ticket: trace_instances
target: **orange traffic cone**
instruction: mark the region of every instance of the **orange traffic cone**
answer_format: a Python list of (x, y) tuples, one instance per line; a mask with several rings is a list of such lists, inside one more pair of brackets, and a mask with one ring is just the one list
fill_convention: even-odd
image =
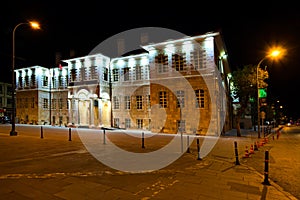
[(249, 153), (252, 154), (254, 154), (254, 151), (253, 144), (251, 144)]
[(248, 147), (246, 145), (245, 154), (243, 157), (244, 158), (249, 158), (250, 157), (248, 149)]
[(267, 139), (265, 136), (264, 141), (265, 144), (268, 143), (268, 137)]
[(264, 139), (261, 139), (260, 142), (260, 146), (263, 146), (265, 144)]
[(258, 141), (256, 142), (258, 147), (261, 147), (261, 143)]

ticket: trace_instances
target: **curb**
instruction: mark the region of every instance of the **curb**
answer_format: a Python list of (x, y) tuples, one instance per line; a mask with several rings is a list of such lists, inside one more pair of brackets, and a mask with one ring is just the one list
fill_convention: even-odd
[[(280, 186), (276, 183), (270, 179), (269, 180), (269, 181), (271, 185), (272, 186), (278, 191), (283, 194), (287, 197), (292, 200), (299, 200), (298, 198), (294, 197), (295, 196), (290, 193), (286, 191)], [(264, 177), (264, 176), (255, 169), (252, 167), (244, 164), (240, 164), (243, 165), (245, 167), (247, 167), (257, 174), (259, 176), (262, 178), (263, 181)]]

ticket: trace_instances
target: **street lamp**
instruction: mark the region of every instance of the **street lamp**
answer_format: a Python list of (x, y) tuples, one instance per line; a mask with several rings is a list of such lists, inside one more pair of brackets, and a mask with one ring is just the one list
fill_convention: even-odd
[(30, 22), (23, 22), (16, 25), (13, 30), (12, 41), (12, 123), (12, 128), (10, 132), (10, 136), (16, 136), (17, 134), (17, 132), (15, 130), (15, 79), (14, 75), (15, 63), (15, 32), (18, 27), (25, 24), (29, 25), (34, 29), (40, 29), (39, 23), (32, 21), (28, 21)]
[(271, 58), (275, 58), (281, 55), (282, 55), (282, 50), (277, 49), (275, 50), (271, 50), (269, 54), (262, 59), (261, 59), (257, 65), (256, 70), (256, 75), (257, 91), (257, 110), (258, 118), (257, 122), (258, 126), (258, 138), (260, 138), (260, 117), (261, 119), (260, 114), (260, 101), (259, 88), (260, 90), (259, 83), (259, 69), (262, 62), (266, 59)]

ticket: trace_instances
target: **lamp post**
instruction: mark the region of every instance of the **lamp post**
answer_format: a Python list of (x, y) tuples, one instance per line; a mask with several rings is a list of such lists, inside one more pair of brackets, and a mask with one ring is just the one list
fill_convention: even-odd
[(274, 58), (279, 56), (281, 54), (281, 50), (272, 50), (269, 54), (259, 61), (259, 62), (256, 67), (256, 75), (257, 91), (257, 116), (258, 120), (257, 118), (258, 130), (258, 138), (260, 138), (260, 132), (261, 134), (260, 127), (260, 119), (261, 121), (260, 112), (260, 101), (259, 88), (260, 90), (259, 83), (259, 69), (262, 62), (266, 59), (272, 57)]
[(17, 134), (17, 132), (15, 130), (15, 79), (14, 75), (15, 63), (15, 34), (16, 30), (19, 26), (24, 25), (26, 24), (31, 26), (34, 29), (39, 29), (40, 27), (38, 23), (36, 22), (31, 21), (29, 22), (23, 22), (16, 25), (13, 30), (12, 41), (12, 123), (12, 128), (10, 132), (10, 136), (16, 136)]
[(268, 57), (266, 57), (261, 60), (260, 61), (257, 65), (256, 70), (256, 74), (257, 90), (257, 110), (258, 116), (257, 116), (258, 132), (258, 138), (260, 138), (260, 131), (261, 133), (260, 128), (260, 104), (259, 89), (260, 88), (259, 85), (259, 72), (260, 64)]

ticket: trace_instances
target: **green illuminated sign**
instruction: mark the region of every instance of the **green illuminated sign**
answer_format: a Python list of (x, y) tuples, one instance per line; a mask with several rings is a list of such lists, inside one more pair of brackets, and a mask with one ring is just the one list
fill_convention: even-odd
[(267, 96), (267, 89), (265, 88), (259, 88), (259, 98), (266, 98)]

